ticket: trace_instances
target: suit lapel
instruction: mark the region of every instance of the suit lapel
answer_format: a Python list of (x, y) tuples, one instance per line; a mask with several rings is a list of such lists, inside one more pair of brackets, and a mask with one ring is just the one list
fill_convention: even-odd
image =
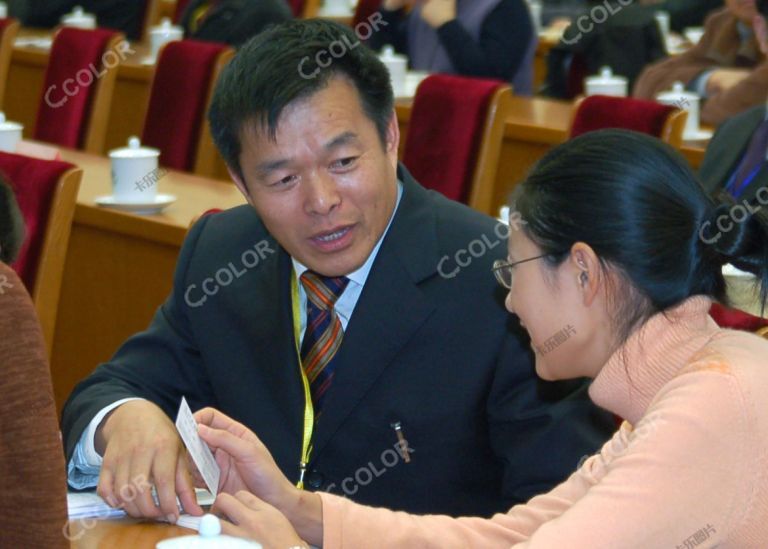
[(714, 155), (707, 163), (707, 178), (703, 183), (708, 193), (715, 193), (723, 189), (736, 170), (748, 147), (754, 132), (762, 121), (762, 117), (755, 117), (745, 121), (744, 125), (735, 127), (726, 135), (718, 136), (718, 141), (723, 144), (715, 150), (711, 146), (706, 153)]
[[(291, 262), (287, 253), (275, 243), (277, 250), (277, 258), (261, 269), (269, 269), (267, 273), (253, 271), (257, 275), (246, 281), (241, 291), (231, 293), (239, 302), (236, 307), (232, 304), (231, 309), (241, 311), (241, 321), (252, 338), (251, 347), (255, 363), (247, 366), (251, 375), (247, 377), (255, 383), (268, 383), (275, 402), (291, 431), (301, 440), (305, 399), (295, 347), (290, 290)], [(264, 418), (254, 418), (257, 424)]]
[(314, 438), (314, 457), (318, 455), (344, 421), (365, 396), (383, 372), (396, 358), (398, 353), (410, 340), (434, 310), (434, 306), (423, 294), (417, 284), (436, 273), (438, 255), (434, 211), (430, 208), (427, 192), (416, 183), (402, 166), (398, 174), (403, 184), (403, 195), (394, 219), (383, 242), (346, 330), (337, 358), (335, 377), (327, 395), (323, 414), (316, 427)]

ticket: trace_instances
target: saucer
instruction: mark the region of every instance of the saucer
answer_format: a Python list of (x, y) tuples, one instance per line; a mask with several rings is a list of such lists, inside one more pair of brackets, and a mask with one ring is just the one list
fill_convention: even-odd
[(120, 211), (138, 214), (155, 214), (159, 213), (177, 200), (176, 196), (168, 194), (157, 194), (154, 200), (141, 202), (119, 202), (111, 195), (97, 197), (95, 201), (98, 206), (110, 208)]
[(699, 129), (699, 130), (692, 132), (685, 132), (683, 136), (683, 141), (704, 141), (708, 140), (712, 138), (714, 131), (710, 130)]

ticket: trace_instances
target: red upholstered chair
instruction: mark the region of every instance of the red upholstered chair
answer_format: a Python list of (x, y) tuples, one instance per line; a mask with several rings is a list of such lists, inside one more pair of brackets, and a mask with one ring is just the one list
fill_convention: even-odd
[(82, 171), (69, 163), (36, 159), (25, 156), (0, 152), (0, 170), (14, 190), (18, 203), (26, 224), (25, 240), (17, 258), (12, 266), (24, 283), (33, 298), (49, 352), (51, 349), (67, 248)]
[(233, 50), (222, 44), (189, 40), (168, 43), (160, 52), (150, 94), (150, 98), (142, 135), (142, 144), (160, 149), (159, 163), (166, 167), (210, 176), (214, 175), (217, 155), (205, 114), (219, 73), (234, 54)]
[(768, 335), (768, 319), (755, 316), (739, 309), (729, 308), (715, 302), (710, 309), (710, 315), (720, 327), (761, 333), (761, 335)]
[(182, 16), (186, 8), (190, 1), (191, 0), (176, 0), (176, 6), (174, 12), (173, 19), (174, 23), (179, 24), (181, 21)]
[(295, 18), (296, 17), (306, 19), (316, 17), (319, 11), (321, 0), (287, 0), (289, 6)]
[(373, 14), (379, 10), (382, 2), (382, 0), (359, 0), (355, 11), (352, 24), (353, 28), (360, 23), (367, 21)]
[(466, 203), (482, 211), (490, 213), (495, 177), (503, 136), (503, 129), (512, 98), (512, 91), (506, 83), (493, 80), (484, 80), (440, 74), (428, 77), (418, 87), (414, 100), (402, 157), (405, 165), (425, 187), (439, 191), (449, 198)]
[(4, 97), (5, 88), (8, 76), (12, 51), (15, 39), (19, 28), (19, 24), (17, 20), (10, 18), (0, 18), (0, 105)]
[(122, 45), (124, 38), (122, 34), (103, 29), (89, 30), (67, 27), (56, 32), (50, 54), (33, 134), (34, 139), (98, 154), (103, 152), (108, 117)]
[(687, 115), (686, 111), (651, 101), (628, 98), (594, 95), (575, 102), (570, 132), (572, 138), (591, 131), (610, 128), (619, 128), (637, 131), (657, 137), (678, 148), (682, 143), (682, 137)]

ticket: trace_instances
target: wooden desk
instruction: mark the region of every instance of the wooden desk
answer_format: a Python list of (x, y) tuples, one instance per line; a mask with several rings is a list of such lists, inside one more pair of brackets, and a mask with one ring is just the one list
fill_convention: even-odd
[(122, 519), (102, 520), (97, 521), (88, 519), (72, 521), (68, 524), (67, 533), (72, 549), (154, 549), (157, 543), (166, 539), (182, 536), (195, 535), (194, 531), (173, 525), (147, 521), (140, 521), (135, 519), (126, 518)]
[(176, 195), (179, 199), (162, 214), (142, 216), (119, 212), (95, 206), (94, 198), (111, 193), (110, 164), (108, 159), (71, 150), (62, 150), (63, 159), (84, 168), (84, 174), (76, 208), (63, 279), (51, 364), (54, 391), (59, 411), (75, 384), (91, 372), (99, 363), (109, 359), (127, 337), (147, 327), (155, 310), (170, 293), (173, 273), (180, 247), (192, 220), (211, 208), (226, 209), (246, 202), (234, 185), (228, 182), (207, 179), (180, 172), (170, 172), (159, 181), (158, 191)]
[[(534, 164), (552, 148), (566, 141), (569, 129), (572, 112), (572, 102), (538, 98), (515, 97), (513, 111), (507, 120), (494, 191), (493, 205), (489, 215), (497, 215), (499, 208), (508, 202), (509, 195), (516, 184), (522, 181)], [(396, 104), (396, 111), (401, 131), (401, 151), (406, 138), (412, 104), (411, 100), (399, 100)], [(703, 158), (706, 142), (685, 143), (681, 151), (695, 169), (699, 167)]]

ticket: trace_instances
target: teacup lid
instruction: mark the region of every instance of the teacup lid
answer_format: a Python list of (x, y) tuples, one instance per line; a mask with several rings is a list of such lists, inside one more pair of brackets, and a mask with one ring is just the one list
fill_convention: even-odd
[(159, 24), (151, 28), (151, 32), (164, 33), (168, 33), (169, 31), (178, 30), (183, 32), (183, 28), (179, 26), (174, 26), (170, 18), (166, 17), (163, 17)]
[(673, 101), (681, 98), (685, 98), (689, 101), (698, 101), (701, 97), (697, 94), (689, 91), (685, 89), (685, 85), (679, 81), (675, 81), (671, 89), (660, 93), (655, 97), (659, 100), (671, 100)]
[(391, 45), (386, 45), (382, 48), (382, 52), (379, 56), (380, 60), (385, 61), (389, 61), (393, 60), (398, 61), (407, 61), (406, 56), (399, 54), (395, 53), (394, 47)]
[(139, 137), (133, 136), (129, 138), (127, 147), (115, 149), (109, 152), (109, 156), (112, 158), (146, 158), (159, 156), (160, 151), (157, 149), (146, 147), (142, 147)]
[(23, 130), (23, 125), (16, 122), (11, 121), (7, 121), (4, 113), (0, 111), (0, 131), (15, 130)]
[(623, 84), (627, 83), (627, 78), (619, 75), (614, 75), (611, 68), (608, 66), (601, 67), (600, 74), (587, 77), (586, 81), (591, 84)]
[(62, 21), (80, 21), (82, 20), (95, 21), (95, 15), (88, 13), (87, 14), (81, 6), (75, 6), (72, 12), (64, 15), (62, 18)]
[(201, 519), (199, 529), (199, 536), (184, 536), (159, 542), (156, 546), (156, 549), (262, 549), (262, 546), (256, 542), (225, 535), (221, 535), (221, 525), (218, 517), (210, 514), (205, 514)]

